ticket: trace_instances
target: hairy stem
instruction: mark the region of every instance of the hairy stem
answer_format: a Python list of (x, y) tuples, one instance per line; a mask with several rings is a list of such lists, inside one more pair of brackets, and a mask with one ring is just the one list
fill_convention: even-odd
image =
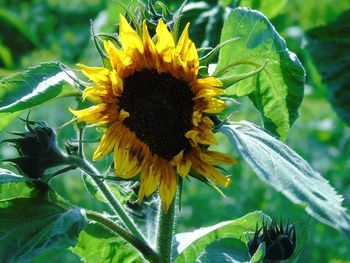
[(138, 238), (145, 243), (147, 243), (145, 239), (136, 225), (132, 219), (124, 209), (119, 201), (113, 194), (106, 183), (103, 180), (103, 176), (98, 172), (96, 168), (84, 159), (79, 158), (74, 156), (67, 156), (67, 162), (78, 167), (88, 174), (102, 193), (110, 205), (115, 214), (119, 216), (120, 219), (124, 224), (129, 231)]
[(174, 222), (176, 197), (174, 198), (171, 205), (170, 204), (169, 210), (165, 213), (163, 210), (162, 202), (160, 203), (159, 212), (159, 219), (157, 237), (157, 251), (160, 259), (162, 263), (171, 263), (172, 242)]
[(129, 243), (135, 247), (147, 260), (153, 263), (159, 262), (159, 259), (157, 253), (145, 243), (131, 234), (131, 233), (111, 220), (107, 218), (100, 214), (93, 211), (85, 211), (87, 218), (90, 220), (97, 222), (105, 227), (110, 230), (111, 230), (124, 239)]

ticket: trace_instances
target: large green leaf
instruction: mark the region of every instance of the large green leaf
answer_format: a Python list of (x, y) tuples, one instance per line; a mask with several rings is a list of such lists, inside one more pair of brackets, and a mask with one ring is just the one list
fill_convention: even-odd
[(299, 60), (296, 55), (288, 50), (285, 42), (265, 16), (260, 12), (244, 8), (237, 8), (232, 10), (224, 24), (221, 36), (221, 43), (229, 39), (239, 37), (239, 41), (234, 41), (224, 46), (221, 50), (219, 55), (218, 64), (214, 73), (215, 76), (227, 76), (245, 73), (254, 70), (268, 62), (260, 74), (242, 81), (232, 86), (226, 90), (228, 95), (239, 97), (248, 95), (262, 116), (265, 128), (269, 130), (275, 134), (285, 138), (290, 127), (298, 116), (298, 109), (302, 101), (303, 95), (305, 75), (304, 70)]
[(71, 251), (80, 256), (83, 261), (87, 263), (93, 263), (97, 262), (102, 263), (111, 263), (118, 262), (129, 263), (127, 262), (133, 263), (144, 262), (144, 261), (138, 251), (128, 244), (122, 239), (117, 237), (97, 224), (90, 224), (79, 234), (79, 240), (76, 246), (70, 248)]
[[(175, 235), (175, 242), (177, 245), (176, 251), (177, 255), (175, 259), (175, 263), (195, 262), (200, 256), (207, 246), (220, 239), (224, 239), (229, 238), (238, 240), (246, 244), (248, 241), (245, 235), (246, 232), (255, 232), (257, 223), (261, 225), (263, 220), (269, 220), (269, 218), (261, 212), (252, 212), (241, 218), (235, 220), (223, 222), (213, 226), (199, 229), (194, 231), (195, 232), (182, 233)], [(242, 248), (238, 250), (242, 252)], [(248, 250), (246, 252), (248, 256)]]
[(308, 213), (320, 221), (331, 226), (345, 233), (350, 239), (350, 219), (342, 205), (343, 198), (336, 191), (317, 171), (313, 170), (307, 162), (289, 147), (280, 141), (276, 139), (259, 127), (251, 123), (243, 121), (235, 124), (221, 126), (220, 131), (227, 135), (231, 142), (239, 151), (249, 166), (255, 171), (259, 178), (273, 188), (282, 193), (294, 203), (303, 205)]
[(17, 175), (10, 171), (0, 168), (0, 262), (28, 262), (34, 257), (51, 248), (66, 248), (76, 243), (79, 233), (84, 226), (86, 219), (77, 208), (73, 208), (70, 204), (57, 194), (47, 185), (40, 181)]
[(313, 29), (308, 32), (308, 45), (307, 47), (311, 54), (316, 66), (321, 74), (324, 83), (328, 85), (332, 104), (341, 118), (350, 126), (350, 56), (349, 52), (350, 48), (350, 10), (347, 10), (335, 21), (324, 26)]
[(59, 63), (43, 63), (38, 66), (5, 78), (0, 80), (0, 115), (2, 119), (0, 122), (0, 129), (4, 127), (18, 114), (27, 109), (61, 97), (74, 96), (81, 94), (76, 87), (75, 79), (76, 79), (74, 72), (70, 71), (61, 64)]
[(64, 248), (76, 244), (79, 233), (83, 227), (85, 220), (79, 209), (73, 209), (67, 210), (48, 201), (36, 199), (13, 199), (15, 200), (0, 202), (0, 262), (14, 263), (27, 262), (44, 251), (51, 248)]

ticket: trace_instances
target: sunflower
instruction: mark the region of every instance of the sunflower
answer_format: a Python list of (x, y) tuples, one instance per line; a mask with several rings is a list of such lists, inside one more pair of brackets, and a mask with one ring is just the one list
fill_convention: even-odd
[(155, 37), (151, 38), (144, 20), (140, 36), (121, 14), (120, 18), (119, 37), (121, 48), (117, 48), (110, 40), (104, 41), (104, 48), (110, 60), (111, 68), (79, 66), (82, 71), (95, 85), (86, 87), (83, 93), (83, 99), (88, 97), (97, 104), (84, 110), (71, 110), (78, 120), (105, 126), (106, 130), (93, 156), (95, 161), (114, 151), (115, 174), (121, 178), (128, 179), (140, 174), (139, 201), (145, 196), (149, 196), (159, 188), (159, 194), (163, 204), (163, 210), (167, 211), (176, 193), (178, 175), (184, 178), (192, 171), (205, 177), (226, 188), (232, 181), (215, 168), (219, 164), (234, 164), (236, 160), (225, 154), (208, 150), (209, 145), (218, 144), (213, 132), (214, 123), (210, 117), (226, 108), (225, 102), (215, 97), (225, 92), (219, 87), (223, 84), (215, 77), (198, 78), (199, 60), (197, 50), (193, 42), (188, 37), (188, 23), (177, 42), (162, 20), (158, 21)]

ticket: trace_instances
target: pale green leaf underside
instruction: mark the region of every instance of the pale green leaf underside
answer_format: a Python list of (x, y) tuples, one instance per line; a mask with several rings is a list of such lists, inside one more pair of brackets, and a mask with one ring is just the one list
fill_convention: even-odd
[(38, 66), (2, 79), (0, 81), (0, 114), (1, 118), (0, 123), (0, 129), (5, 127), (9, 122), (24, 110), (37, 106), (55, 99), (63, 97), (80, 95), (75, 83), (76, 77), (74, 72), (68, 70), (61, 63), (43, 63)]
[[(198, 229), (193, 232), (182, 233), (175, 235), (176, 252), (177, 256), (174, 262), (176, 263), (195, 262), (200, 256), (207, 246), (220, 239), (233, 238), (241, 241), (246, 244), (248, 241), (245, 235), (246, 232), (254, 232), (256, 228), (257, 223), (262, 226), (262, 220), (269, 220), (269, 218), (261, 212), (254, 212), (250, 213), (243, 217), (232, 221), (226, 221), (210, 227), (202, 228)], [(248, 255), (248, 250), (246, 252)]]
[(317, 171), (313, 170), (307, 162), (295, 152), (285, 144), (270, 135), (259, 127), (251, 123), (243, 121), (244, 122), (221, 126), (220, 131), (224, 133), (238, 150), (248, 165), (252, 168), (259, 178), (273, 188), (282, 193), (294, 203), (303, 205), (308, 213), (320, 221), (329, 225), (343, 232), (350, 238), (350, 220), (342, 203), (343, 198), (336, 191)]
[(214, 75), (229, 76), (235, 74), (240, 74), (249, 72), (256, 69), (261, 66), (267, 61), (265, 68), (257, 75), (242, 81), (230, 87), (226, 90), (228, 95), (239, 97), (248, 95), (262, 116), (265, 128), (269, 130), (280, 137), (285, 138), (289, 129), (292, 124), (298, 117), (298, 109), (301, 103), (303, 96), (305, 73), (303, 68), (299, 60), (296, 55), (288, 50), (285, 42), (265, 16), (260, 12), (244, 8), (236, 8), (231, 11), (224, 25), (221, 36), (221, 43), (229, 39), (237, 37), (241, 39), (228, 44), (221, 49), (219, 56), (218, 63)]

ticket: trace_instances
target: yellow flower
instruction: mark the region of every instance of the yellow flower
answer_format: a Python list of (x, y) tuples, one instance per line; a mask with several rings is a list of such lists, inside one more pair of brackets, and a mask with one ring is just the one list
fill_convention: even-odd
[(177, 186), (177, 176), (186, 177), (192, 170), (208, 178), (217, 184), (225, 187), (232, 183), (230, 179), (219, 172), (214, 166), (221, 164), (235, 164), (235, 160), (225, 154), (207, 150), (208, 146), (217, 143), (212, 130), (214, 124), (209, 115), (217, 113), (226, 107), (225, 103), (215, 97), (225, 92), (220, 88), (221, 82), (214, 77), (198, 78), (199, 59), (195, 45), (188, 37), (188, 24), (176, 44), (173, 37), (162, 20), (157, 24), (155, 42), (151, 39), (145, 21), (142, 28), (143, 32), (141, 37), (136, 33), (123, 16), (120, 16), (119, 39), (123, 49), (119, 49), (110, 41), (104, 41), (104, 48), (110, 59), (111, 69), (100, 67), (87, 67), (83, 65), (79, 65), (84, 74), (96, 84), (85, 89), (83, 95), (84, 99), (88, 97), (98, 104), (89, 108), (77, 111), (70, 110), (77, 116), (78, 120), (108, 126), (95, 153), (92, 159), (97, 160), (114, 151), (115, 175), (127, 179), (140, 174), (141, 184), (138, 195), (140, 200), (145, 196), (149, 196), (159, 188), (159, 193), (164, 205), (163, 210), (167, 211), (175, 195)]

